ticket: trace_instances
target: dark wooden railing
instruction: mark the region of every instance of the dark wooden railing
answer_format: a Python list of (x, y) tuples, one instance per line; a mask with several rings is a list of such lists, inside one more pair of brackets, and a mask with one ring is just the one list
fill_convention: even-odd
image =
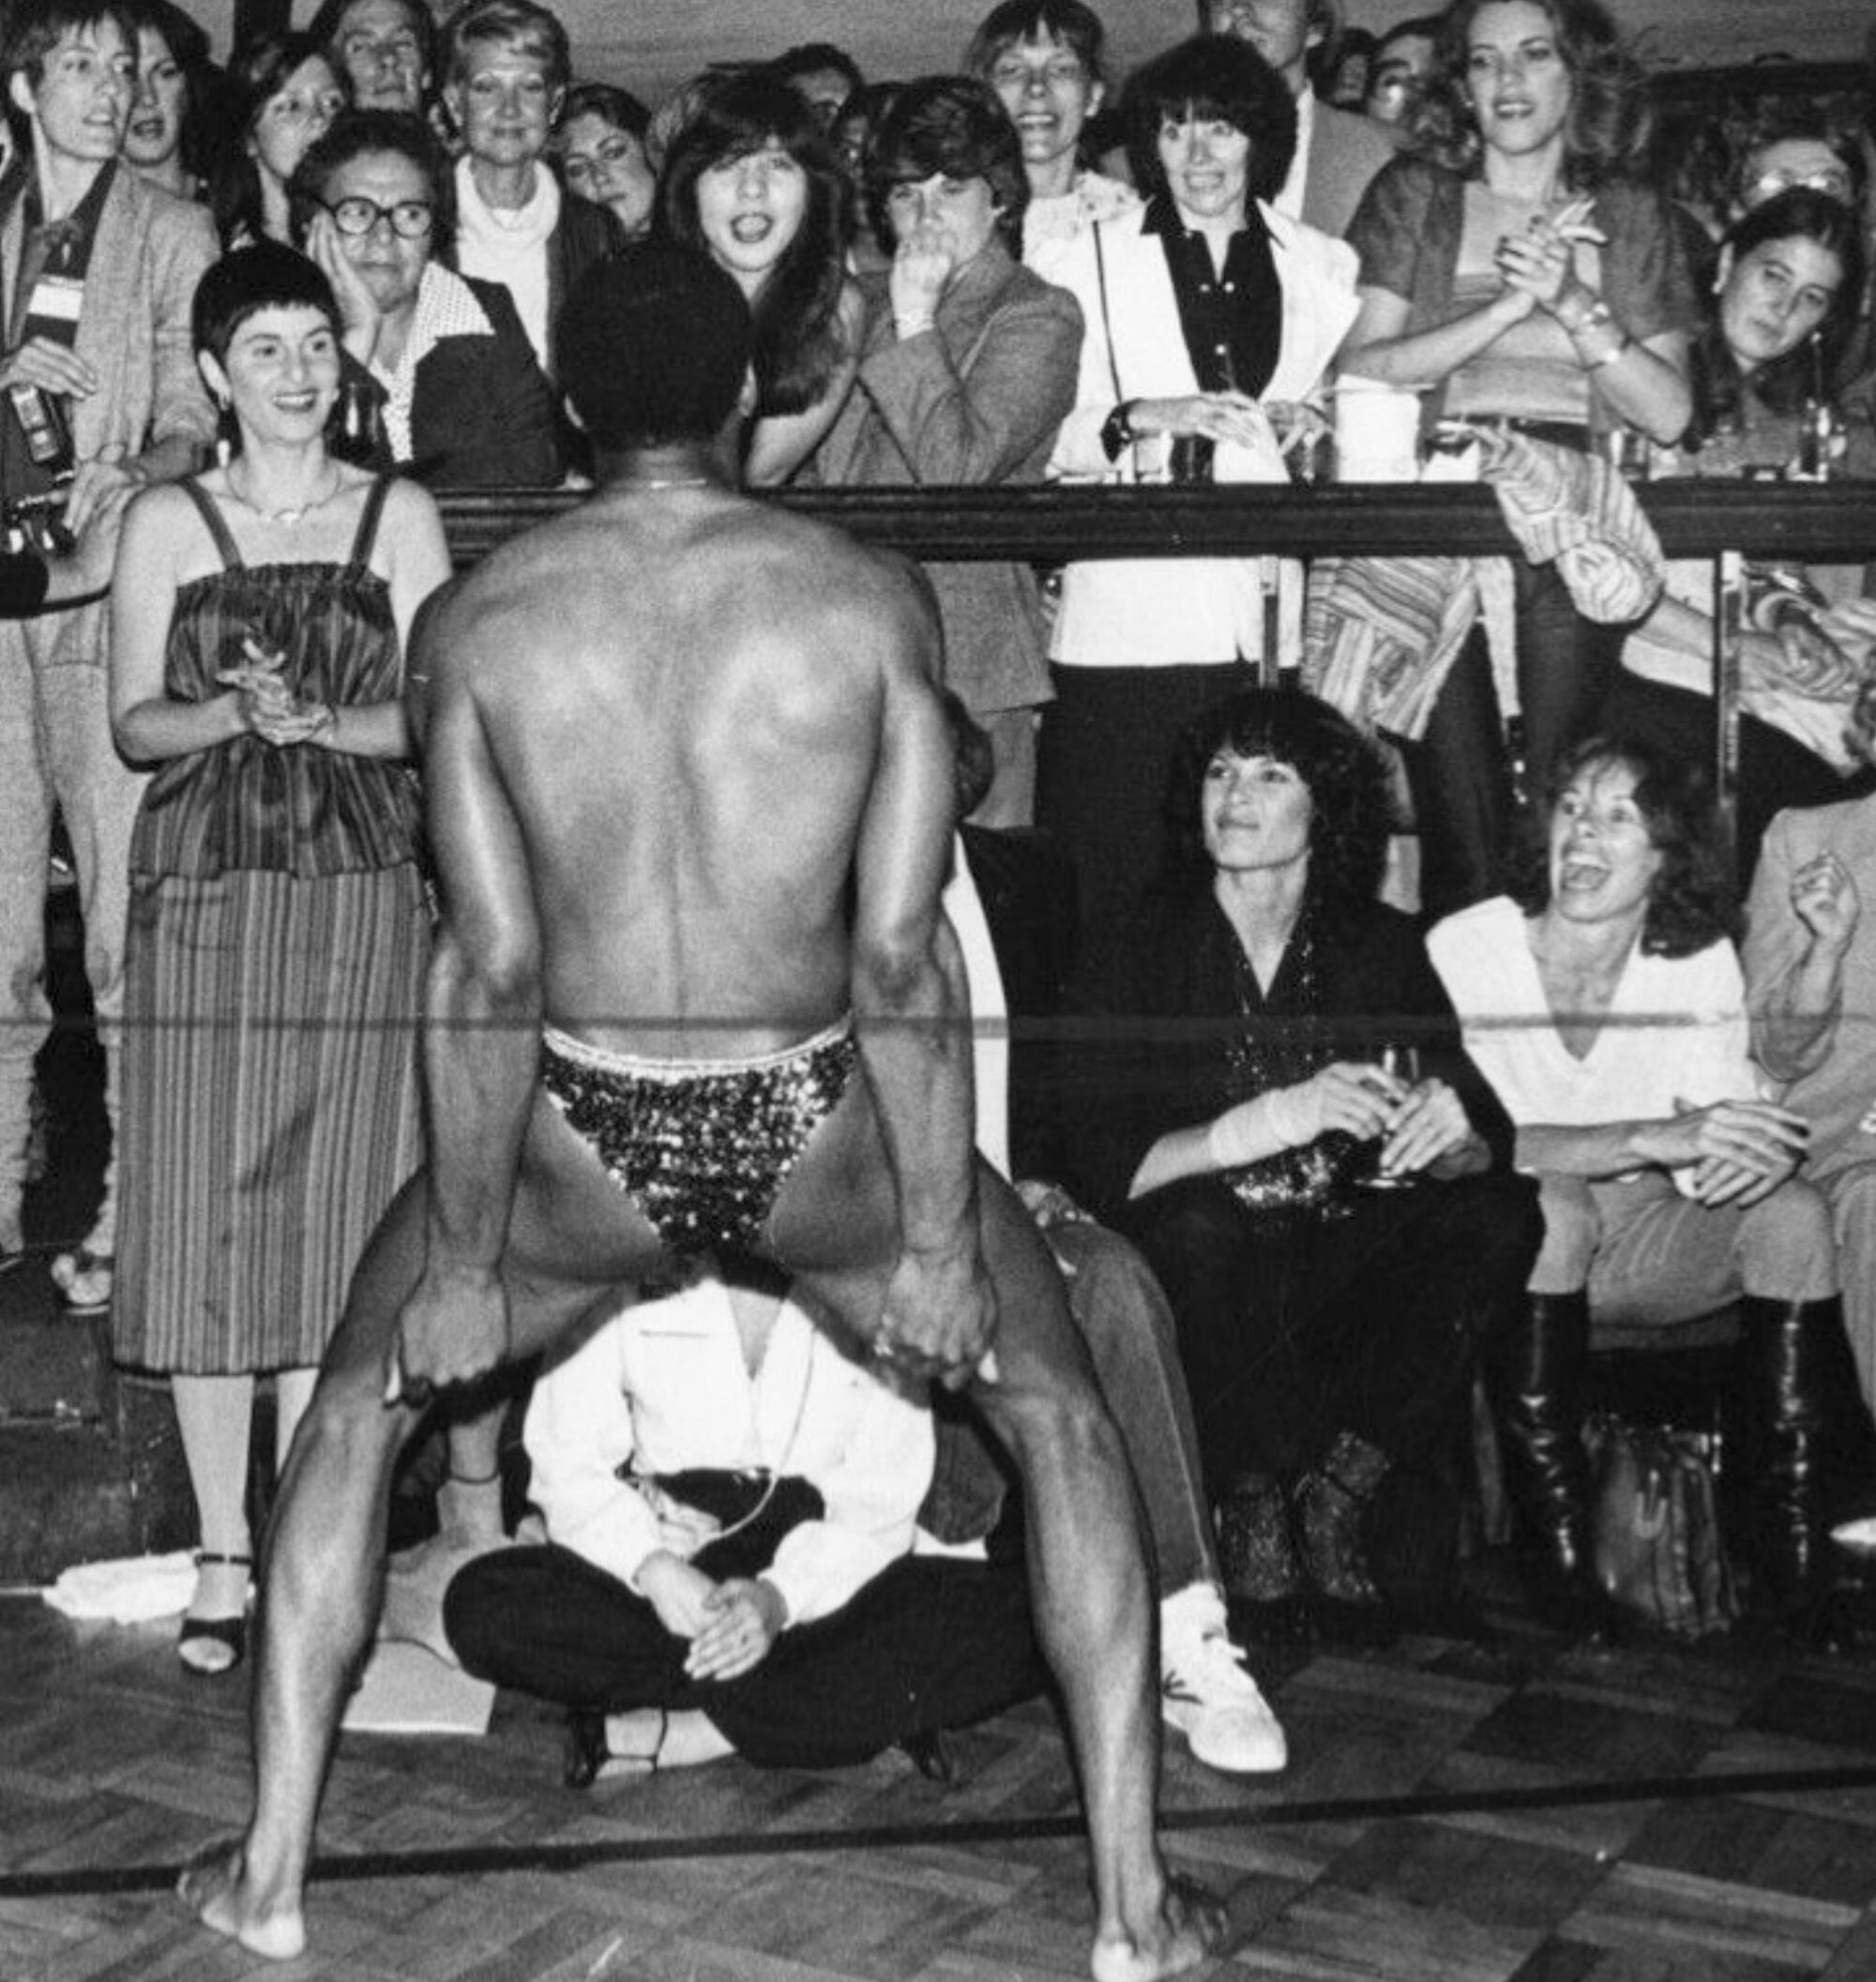
[[(1493, 493), (1483, 486), (1326, 485), (1313, 487), (930, 489), (790, 492), (768, 498), (837, 524), (870, 542), (933, 562), (1018, 558), (1043, 564), (1133, 556), (1516, 554)], [(1876, 559), (1876, 481), (1809, 484), (1688, 480), (1644, 484), (1636, 491), (1670, 557), (1710, 559), (1715, 569), (1715, 775), (1725, 827), (1731, 840), (1737, 776), (1737, 669), (1733, 640), (1742, 611), (1741, 557), (1764, 557), (1842, 564)], [(579, 502), (579, 493), (453, 493), (443, 502), (453, 555), (459, 567), (470, 566), (507, 537)]]

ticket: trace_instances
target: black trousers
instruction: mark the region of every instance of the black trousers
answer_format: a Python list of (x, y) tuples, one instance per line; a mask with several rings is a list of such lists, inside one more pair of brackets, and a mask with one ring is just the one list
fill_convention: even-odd
[[(552, 1545), (505, 1550), (477, 1559), (460, 1571), (446, 1594), (444, 1625), (464, 1669), (482, 1678), (587, 1712), (620, 1713), (644, 1707), (702, 1710), (744, 1757), (761, 1766), (831, 1767), (859, 1763), (909, 1737), (972, 1724), (1041, 1690), (1048, 1677), (1033, 1636), (1023, 1571), (943, 1558), (902, 1558), (831, 1616), (784, 1632), (755, 1671), (730, 1681), (693, 1681), (682, 1670), (688, 1643), (665, 1629), (651, 1604), (613, 1576), (568, 1551)], [(710, 1566), (707, 1549), (696, 1560), (714, 1575), (754, 1572)]]
[(1312, 1465), (1340, 1430), (1351, 1430), (1407, 1468), (1423, 1466), (1450, 1430), (1487, 1337), (1520, 1303), (1543, 1233), (1536, 1185), (1511, 1173), (1490, 1173), (1447, 1183), (1429, 1181), (1399, 1190), (1356, 1190), (1346, 1214), (1249, 1212), (1217, 1176), (1186, 1179), (1142, 1197), (1129, 1208), (1128, 1229), (1156, 1270), (1173, 1306), (1209, 1490), (1216, 1499), (1239, 1473), (1288, 1473)]
[(1514, 560), (1519, 693), (1524, 738), (1524, 789), (1515, 784), (1483, 626), (1473, 628), (1437, 698), (1423, 739), (1401, 746), (1420, 840), (1422, 905), (1428, 923), (1502, 890), (1507, 856), (1513, 852), (1521, 803), (1541, 809), (1551, 770), (1569, 747), (1597, 727), (1627, 628), (1596, 625), (1579, 614), (1556, 568)]

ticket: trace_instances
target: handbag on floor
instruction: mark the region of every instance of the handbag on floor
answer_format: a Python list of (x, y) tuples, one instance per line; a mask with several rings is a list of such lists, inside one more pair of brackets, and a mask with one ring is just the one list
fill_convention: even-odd
[(1737, 1597), (1721, 1531), (1717, 1486), (1718, 1434), (1633, 1423), (1614, 1414), (1596, 1414), (1586, 1429), (1593, 1477), (1592, 1527), (1595, 1562), (1599, 1581), (1614, 1601), (1644, 1622), (1677, 1637), (1695, 1639), (1728, 1629), (1738, 1614)]

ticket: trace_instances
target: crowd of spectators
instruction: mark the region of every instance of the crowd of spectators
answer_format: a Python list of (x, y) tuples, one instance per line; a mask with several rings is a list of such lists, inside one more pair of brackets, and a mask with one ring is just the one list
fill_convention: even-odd
[[(831, 43), (730, 56), (657, 107), (595, 75), (540, 0), (330, 0), (307, 30), (259, 37), (219, 65), (172, 0), (19, 0), (4, 31), (11, 156), (0, 182), (0, 500), (63, 504), (66, 556), (8, 555), (0, 658), (0, 1272), (19, 1265), (48, 866), (58, 820), (76, 867), (114, 1145), (95, 1225), (51, 1265), (73, 1312), (113, 1312), (119, 1356), (172, 1375), (202, 1526), (184, 1663), (225, 1672), (245, 1652), (248, 1421), (257, 1371), (280, 1380), (282, 1456), (362, 1237), (413, 1165), (410, 1043), (428, 929), (404, 635), (447, 565), (429, 490), (576, 486), (605, 471), (560, 388), (556, 326), (584, 272), (647, 235), (694, 250), (734, 279), (754, 327), (735, 466), (749, 487), (923, 488), (1300, 480), (1349, 377), (1415, 396), (1424, 435), (1533, 446), (1592, 506), (1613, 474), (1855, 476), (1876, 461), (1868, 134), (1853, 101), (1765, 90), (1719, 117), (1664, 114), (1600, 0), (1475, 0), (1344, 37), (1330, 0), (1200, 0), (1194, 34), (1117, 83), (1085, 0), (1000, 0), (946, 75), (870, 82)], [(1616, 1626), (1591, 1565), (1581, 1396), (1595, 1315), (1660, 1325), (1734, 1301), (1756, 1496), (1740, 1546), (1762, 1611), (1812, 1632), (1832, 1581), (1825, 1532), (1869, 1464), (1876, 1362), (1868, 1060), (1876, 615), (1860, 569), (1765, 568), (1742, 649), (1741, 922), (1696, 770), (1712, 728), (1705, 567), (1662, 573), (1644, 613), (1606, 624), (1555, 562), (1518, 557), (1479, 593), (1411, 725), (1258, 683), (1298, 654), (1303, 567), (1250, 556), (932, 565), (966, 797), (953, 913), (980, 1013), (1088, 1019), (1092, 1045), (979, 1065), (981, 1126), (1051, 1238), (1134, 1464), (1159, 1566), (1166, 1719), (1222, 1768), (1280, 1768), (1284, 1738), (1227, 1629), (1389, 1629), (1376, 1526), (1404, 1479), (1448, 1478), (1475, 1376), (1495, 1408), (1538, 1614), (1579, 1635)], [(578, 1780), (608, 1759), (842, 1759), (991, 1710), (1036, 1680), (1020, 1599), (935, 1649), (922, 1620), (970, 1609), (950, 1569), (906, 1567), (915, 1536), (974, 1546), (1000, 1519), (1000, 1475), (962, 1428), (822, 1372), (776, 1452), (763, 1396), (809, 1349), (780, 1288), (672, 1294), (697, 1368), (749, 1366), (748, 1425), (684, 1425), (645, 1300), (543, 1386), (528, 1428), (550, 1551), (463, 1573), (447, 1615), (468, 1661), (572, 1708)], [(619, 1468), (710, 1473), (764, 1441), (803, 1490), (753, 1517), (646, 1497)], [(501, 1399), (454, 1423), (444, 1526), (464, 1549), (499, 1537)], [(755, 1685), (712, 1652), (712, 1617), (747, 1605), (766, 1658), (790, 1624), (809, 1626)], [(1418, 835), (1417, 900), (1381, 905), (1386, 840)], [(918, 1710), (893, 1714), (864, 1672), (890, 1642)], [(638, 1570), (679, 1532), (686, 1572)], [(269, 1041), (306, 1034), (331, 1051), (283, 1060)]]

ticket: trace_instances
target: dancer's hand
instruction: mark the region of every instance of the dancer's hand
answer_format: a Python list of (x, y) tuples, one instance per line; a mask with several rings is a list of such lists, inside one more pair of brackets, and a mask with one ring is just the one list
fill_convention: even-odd
[(385, 1402), (422, 1406), (431, 1389), (470, 1382), (492, 1369), (507, 1354), (510, 1337), (507, 1295), (498, 1272), (489, 1268), (443, 1268), (431, 1261), (400, 1310), (386, 1370)]
[(875, 1360), (905, 1375), (937, 1381), (949, 1389), (960, 1389), (975, 1376), (991, 1384), (997, 1380), (993, 1342), (996, 1322), (995, 1294), (975, 1244), (941, 1252), (903, 1251), (888, 1283), (884, 1309), (869, 1345)]
[(786, 1604), (776, 1585), (761, 1579), (727, 1579), (716, 1587), (705, 1603), (706, 1619), (693, 1639), (684, 1670), (692, 1680), (730, 1680), (750, 1672), (765, 1658), (786, 1622)]

